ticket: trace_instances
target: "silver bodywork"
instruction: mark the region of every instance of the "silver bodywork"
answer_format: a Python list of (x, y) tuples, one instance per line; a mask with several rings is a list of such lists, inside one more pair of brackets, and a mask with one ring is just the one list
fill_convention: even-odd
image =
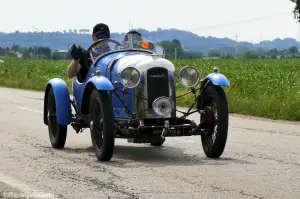
[[(143, 111), (148, 109), (148, 100), (141, 100), (138, 96), (148, 99), (148, 92), (147, 88), (148, 82), (147, 80), (148, 70), (154, 68), (158, 67), (162, 68), (167, 69), (168, 73), (167, 75), (168, 81), (169, 92), (169, 96), (168, 96), (172, 103), (172, 109), (174, 110), (176, 107), (175, 84), (174, 80), (171, 80), (171, 74), (175, 79), (175, 68), (173, 64), (169, 61), (156, 55), (147, 54), (141, 54), (133, 58), (125, 59), (119, 61), (124, 62), (119, 64), (119, 66), (123, 66), (118, 68), (119, 74), (122, 70), (122, 69), (130, 66), (135, 65), (134, 67), (143, 75), (142, 81), (140, 81), (139, 85), (134, 88), (134, 92), (136, 96), (134, 98), (135, 110), (137, 113), (140, 112), (136, 117), (145, 119), (156, 118), (160, 118), (162, 117), (148, 111)], [(172, 118), (171, 114), (164, 118)]]

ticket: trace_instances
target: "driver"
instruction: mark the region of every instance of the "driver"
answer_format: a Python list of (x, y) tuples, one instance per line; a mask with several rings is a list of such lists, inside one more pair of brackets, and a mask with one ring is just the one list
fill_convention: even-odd
[[(71, 55), (73, 59), (67, 70), (68, 76), (70, 78), (77, 76), (79, 81), (83, 81), (88, 72), (88, 70), (84, 67), (84, 55), (86, 52), (79, 44), (78, 48), (75, 44), (73, 44), (70, 50)], [(100, 24), (95, 25), (93, 29), (93, 31), (92, 38), (94, 42), (100, 39), (109, 38), (110, 38), (110, 32), (109, 28), (106, 24), (102, 23), (98, 23)], [(107, 44), (105, 41), (106, 45), (102, 45), (101, 49), (94, 48), (92, 49), (93, 53), (102, 54), (104, 52), (103, 51), (110, 50), (108, 45)], [(102, 51), (101, 53), (98, 52), (98, 49)]]

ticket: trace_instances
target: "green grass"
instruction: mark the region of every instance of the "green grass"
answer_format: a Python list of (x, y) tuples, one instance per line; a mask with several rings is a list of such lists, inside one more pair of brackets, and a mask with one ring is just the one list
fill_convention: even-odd
[(0, 85), (5, 86), (17, 88), (21, 88), (35, 90), (44, 90), (47, 83), (51, 78), (57, 77), (63, 79), (67, 81), (68, 85), (71, 85), (71, 80), (67, 78), (67, 69), (69, 62), (68, 60), (60, 61), (43, 60), (31, 59), (22, 59), (9, 58), (5, 59), (2, 59), (6, 62), (0, 64)]
[[(188, 65), (193, 65), (198, 69), (202, 77), (212, 72), (214, 65), (218, 67), (221, 73), (225, 75), (229, 80), (231, 84), (237, 83), (237, 88), (225, 88), (228, 99), (230, 112), (276, 119), (300, 121), (300, 80), (298, 76), (300, 73), (300, 60), (236, 60), (220, 60), (190, 60), (172, 61), (176, 67), (177, 73), (181, 67)], [(71, 86), (71, 82), (67, 77), (66, 72), (69, 61), (25, 60), (9, 58), (11, 59), (5, 59), (5, 63), (0, 63), (0, 85), (18, 88), (23, 88), (37, 90), (44, 90), (46, 84), (49, 79), (56, 77), (66, 80), (68, 85)], [(178, 105), (189, 105), (193, 100), (193, 95), (188, 95), (178, 100)], [(180, 94), (188, 90), (184, 88), (177, 82), (177, 93)]]

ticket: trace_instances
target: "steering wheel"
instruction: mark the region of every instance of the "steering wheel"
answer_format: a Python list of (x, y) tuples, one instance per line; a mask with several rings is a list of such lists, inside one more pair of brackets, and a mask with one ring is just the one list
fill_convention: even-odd
[(106, 41), (110, 41), (117, 44), (117, 45), (121, 45), (118, 41), (110, 39), (102, 39), (95, 41), (87, 50), (85, 54), (84, 61), (85, 66), (88, 70), (90, 66), (88, 64), (88, 60), (90, 56), (89, 52), (92, 48), (98, 44), (103, 42)]

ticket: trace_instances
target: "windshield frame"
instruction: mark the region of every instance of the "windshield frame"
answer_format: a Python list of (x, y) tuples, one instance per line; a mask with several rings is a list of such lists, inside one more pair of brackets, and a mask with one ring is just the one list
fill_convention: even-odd
[[(155, 54), (160, 57), (165, 58), (165, 49), (161, 46), (156, 43), (155, 43), (148, 39), (135, 33), (127, 33), (127, 35), (126, 35), (128, 39), (127, 41), (124, 40), (120, 43), (124, 46), (126, 41), (128, 45), (128, 48), (126, 49), (136, 50), (140, 50), (145, 51), (143, 50), (150, 51), (154, 54)], [(153, 45), (154, 48), (153, 49), (141, 48), (135, 48), (133, 42), (134, 41), (133, 37), (134, 35), (141, 38), (141, 41)], [(160, 55), (157, 51), (157, 47), (161, 48), (163, 52)]]
[[(128, 41), (125, 41), (119, 42), (115, 40), (106, 38), (97, 40), (92, 44), (89, 47), (87, 52), (92, 61), (94, 66), (95, 66), (99, 59), (103, 58), (103, 57), (116, 52), (138, 52), (142, 53), (143, 52), (149, 54), (158, 56), (164, 58), (165, 56), (165, 51), (161, 46), (151, 42), (154, 46), (154, 49), (152, 50), (145, 48), (135, 48), (133, 47), (132, 36), (131, 34), (128, 34)], [(90, 51), (96, 46), (99, 45), (94, 43), (99, 42), (99, 44), (101, 44), (100, 40), (114, 43), (118, 46), (121, 47), (117, 50), (112, 50), (104, 53), (96, 57), (94, 57), (92, 56)], [(156, 50), (155, 46), (158, 46), (162, 48), (163, 52), (163, 54), (162, 55), (157, 53), (155, 50)], [(125, 46), (125, 42), (128, 42), (129, 46), (125, 48), (121, 48)], [(148, 41), (143, 38), (142, 36), (142, 38), (143, 41)]]
[(94, 56), (93, 55), (91, 51), (92, 51), (94, 47), (95, 47), (103, 42), (111, 42), (115, 44), (116, 46), (120, 46), (121, 44), (121, 43), (115, 40), (108, 38), (104, 38), (106, 39), (100, 39), (93, 42), (94, 43), (90, 45), (87, 51), (87, 53), (91, 59), (94, 65), (100, 57), (104, 56), (109, 53), (119, 51), (117, 50), (113, 50), (103, 53), (96, 57)]

